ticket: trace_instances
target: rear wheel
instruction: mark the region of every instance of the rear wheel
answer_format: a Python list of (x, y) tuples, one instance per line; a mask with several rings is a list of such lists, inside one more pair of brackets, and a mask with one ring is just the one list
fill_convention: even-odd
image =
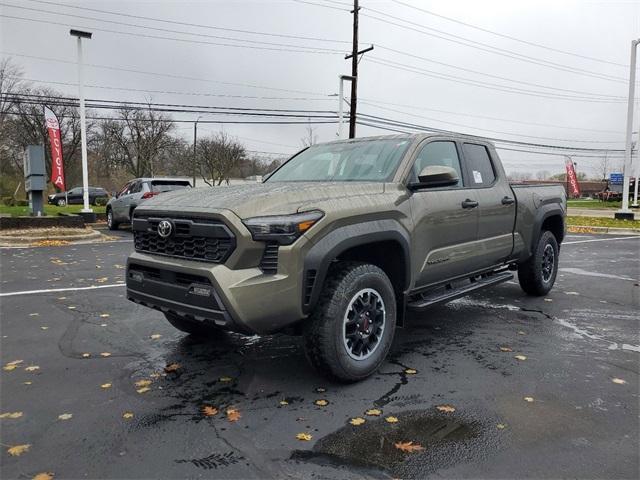
[(63, 198), (61, 198), (56, 201), (56, 205), (60, 207), (64, 207), (66, 204), (66, 200)]
[(199, 337), (210, 336), (220, 331), (218, 328), (206, 325), (202, 323), (169, 313), (165, 313), (166, 318), (172, 326), (179, 330)]
[(556, 239), (552, 232), (548, 231), (544, 231), (541, 235), (531, 257), (525, 262), (518, 266), (518, 279), (521, 287), (526, 293), (536, 296), (544, 296), (552, 289), (557, 275), (559, 254), (559, 247)]
[(107, 225), (110, 231), (111, 230), (117, 230), (119, 226), (119, 223), (115, 221), (113, 213), (111, 209), (109, 208), (106, 213), (107, 217)]
[(392, 344), (396, 323), (396, 304), (393, 286), (384, 271), (371, 264), (351, 262), (338, 264), (330, 270), (321, 296), (315, 310), (305, 325), (304, 340), (306, 354), (311, 364), (323, 374), (333, 379), (349, 382), (359, 381), (375, 373), (384, 360)]

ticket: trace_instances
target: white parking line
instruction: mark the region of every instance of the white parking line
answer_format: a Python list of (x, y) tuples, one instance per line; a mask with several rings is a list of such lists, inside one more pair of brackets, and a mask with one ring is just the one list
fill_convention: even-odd
[(562, 243), (563, 247), (565, 245), (585, 243), (594, 242), (609, 241), (622, 240), (637, 239), (635, 240), (640, 239), (640, 236), (634, 235), (630, 235), (625, 237), (607, 238), (602, 238), (585, 240), (565, 242)]
[(125, 283), (117, 283), (119, 284), (100, 285), (96, 286), (82, 287), (75, 287), (52, 289), (31, 290), (25, 291), (10, 292), (0, 293), (0, 297), (14, 296), (23, 295), (28, 295), (59, 292), (91, 290), (107, 288), (122, 287), (126, 285)]

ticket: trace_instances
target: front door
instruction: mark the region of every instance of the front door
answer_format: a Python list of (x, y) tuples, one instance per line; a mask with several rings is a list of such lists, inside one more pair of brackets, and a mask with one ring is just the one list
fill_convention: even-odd
[(459, 180), (457, 185), (445, 187), (429, 188), (413, 191), (411, 198), (411, 212), (414, 222), (412, 257), (416, 260), (414, 265), (416, 282), (414, 287), (418, 288), (472, 272), (476, 269), (477, 253), (475, 249), (478, 225), (478, 202), (473, 189), (467, 188), (466, 172), (462, 168), (457, 144), (452, 141), (432, 140), (418, 148), (409, 181), (417, 182), (419, 172), (427, 166), (441, 165), (453, 168), (458, 172)]

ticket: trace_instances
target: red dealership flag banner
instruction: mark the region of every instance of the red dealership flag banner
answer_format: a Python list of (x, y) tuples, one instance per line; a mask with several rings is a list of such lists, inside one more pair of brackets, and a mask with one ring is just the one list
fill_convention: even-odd
[(566, 173), (567, 177), (567, 182), (568, 190), (567, 195), (576, 198), (580, 197), (580, 188), (574, 165), (574, 164), (571, 158), (567, 158), (565, 162)]
[(65, 189), (65, 183), (63, 157), (59, 123), (56, 114), (46, 107), (44, 109), (45, 121), (49, 137), (51, 152), (51, 159), (52, 163), (51, 168), (51, 182), (64, 192)]

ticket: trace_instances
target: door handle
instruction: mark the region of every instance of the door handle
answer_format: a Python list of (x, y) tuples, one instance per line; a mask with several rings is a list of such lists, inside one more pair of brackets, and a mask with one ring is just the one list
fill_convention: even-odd
[(478, 202), (470, 199), (467, 199), (462, 202), (462, 208), (468, 209), (471, 208), (475, 208), (478, 206)]
[(508, 196), (504, 196), (501, 201), (502, 205), (511, 205), (515, 203), (515, 199)]

